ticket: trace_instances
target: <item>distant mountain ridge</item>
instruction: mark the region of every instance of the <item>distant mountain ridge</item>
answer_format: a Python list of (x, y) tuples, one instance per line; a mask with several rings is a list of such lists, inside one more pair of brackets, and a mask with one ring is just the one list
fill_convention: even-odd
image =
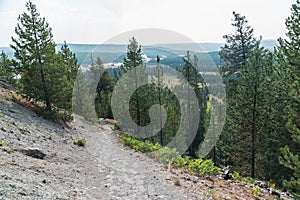
[[(221, 47), (225, 44), (223, 43), (173, 43), (169, 44), (156, 44), (152, 46), (154, 46), (163, 47), (171, 49), (176, 51), (181, 50), (199, 51), (209, 52), (220, 51)], [(271, 50), (275, 49), (273, 48), (278, 45), (278, 41), (276, 40), (262, 40), (261, 43), (261, 45), (270, 50)]]
[[(205, 54), (209, 55), (214, 62), (219, 66), (219, 58), (218, 53), (220, 49), (225, 43), (172, 43), (170, 44), (158, 44), (148, 45), (142, 46), (142, 51), (149, 60), (149, 62), (154, 62), (156, 55), (162, 56), (166, 56), (165, 53), (172, 57), (172, 61), (167, 62), (163, 64), (170, 64), (172, 66), (179, 62), (178, 65), (181, 65), (180, 59), (177, 59), (186, 53), (186, 51), (196, 52), (201, 58)], [(94, 58), (100, 56), (104, 63), (121, 62), (126, 55), (127, 45), (125, 44), (68, 44), (71, 51), (75, 53), (79, 63), (82, 65), (90, 63), (91, 59), (91, 55)], [(279, 44), (277, 40), (262, 40), (261, 45), (270, 50), (274, 50), (272, 49)], [(9, 57), (9, 58), (13, 58), (13, 50), (9, 47), (0, 47), (0, 51), (4, 51)], [(58, 43), (56, 47), (57, 50), (60, 50), (62, 44)]]

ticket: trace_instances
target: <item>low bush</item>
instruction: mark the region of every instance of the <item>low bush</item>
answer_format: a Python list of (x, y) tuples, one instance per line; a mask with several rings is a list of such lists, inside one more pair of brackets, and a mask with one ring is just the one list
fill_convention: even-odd
[(86, 145), (87, 142), (86, 141), (84, 138), (81, 138), (77, 139), (75, 142), (74, 140), (74, 144), (78, 146), (82, 146), (82, 147)]
[(188, 167), (189, 170), (193, 172), (198, 174), (210, 176), (212, 175), (216, 175), (220, 172), (220, 168), (219, 168), (215, 166), (214, 165), (213, 161), (209, 159), (208, 160), (204, 160), (200, 158), (194, 160), (189, 162)]
[(250, 177), (244, 177), (240, 179), (242, 180), (241, 181), (247, 184), (254, 184), (255, 181), (256, 180)]
[(65, 122), (69, 122), (73, 121), (74, 118), (73, 117), (71, 112), (64, 112), (56, 114), (58, 115), (58, 119), (60, 119)]
[(200, 158), (193, 160), (189, 162), (188, 167), (189, 170), (195, 173), (200, 173), (200, 167), (202, 160), (203, 159)]
[(132, 137), (128, 135), (121, 133), (119, 133), (117, 134), (123, 138), (123, 142), (125, 145), (130, 147), (137, 151), (143, 152), (143, 153), (147, 152), (151, 152), (159, 150), (161, 147), (158, 143), (154, 144), (150, 143), (152, 142), (146, 141), (144, 142), (138, 139)]
[(240, 180), (240, 176), (238, 172), (234, 171), (233, 176), (233, 180)]
[(183, 168), (187, 166), (189, 162), (190, 158), (189, 156), (185, 156), (183, 157), (179, 156), (174, 162), (174, 166), (178, 168)]
[(171, 168), (173, 166), (177, 168), (181, 168), (188, 167), (188, 170), (195, 173), (209, 176), (218, 174), (221, 169), (215, 166), (212, 160), (204, 160), (200, 158), (194, 160), (190, 160), (190, 157), (186, 156), (182, 157), (176, 149), (177, 148), (162, 147), (158, 143), (154, 144), (148, 141), (142, 141), (133, 137), (122, 132), (117, 133), (124, 145), (128, 146), (137, 151), (144, 152), (152, 152), (154, 155), (162, 164), (167, 165)]
[(22, 106), (27, 107), (31, 109), (38, 115), (48, 120), (56, 121), (61, 120), (64, 122), (69, 122), (73, 120), (72, 112), (70, 111), (64, 110), (60, 110), (56, 108), (52, 109), (54, 110), (49, 111), (40, 103), (32, 101), (29, 100), (24, 97), (21, 97), (23, 98), (13, 95), (12, 96), (11, 100), (16, 103)]
[(0, 144), (0, 146), (5, 146), (6, 144), (6, 142), (5, 141), (1, 141)]
[(254, 196), (258, 196), (260, 192), (260, 189), (258, 185), (257, 184), (254, 188), (253, 186), (253, 194)]
[(172, 148), (164, 147), (160, 149), (159, 150), (159, 160), (165, 165), (173, 164), (175, 160), (177, 160), (180, 156), (181, 158), (180, 154), (176, 151), (176, 148)]

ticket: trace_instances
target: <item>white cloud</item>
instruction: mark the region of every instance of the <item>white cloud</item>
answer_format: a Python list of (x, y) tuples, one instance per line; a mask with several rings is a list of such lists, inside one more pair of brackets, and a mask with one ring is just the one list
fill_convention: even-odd
[[(135, 29), (144, 28), (161, 28), (173, 30), (183, 34), (198, 42), (223, 42), (222, 35), (232, 32), (231, 21), (233, 10), (240, 12), (245, 15), (254, 29), (257, 36), (261, 35), (265, 38), (271, 38), (276, 39), (281, 36), (284, 36), (285, 30), (284, 20), (290, 15), (290, 8), (294, 0), (218, 0), (129, 0), (88, 0), (84, 1), (80, 0), (53, 0), (49, 1), (41, 0), (32, 0), (37, 6), (38, 11), (46, 18), (53, 30), (53, 34), (56, 42), (61, 42), (64, 40), (75, 43), (100, 43), (119, 33)], [(1, 20), (0, 27), (1, 32), (0, 45), (8, 46), (11, 41), (10, 38), (14, 31), (17, 21), (18, 15), (25, 11), (25, 0), (0, 0), (0, 16)]]

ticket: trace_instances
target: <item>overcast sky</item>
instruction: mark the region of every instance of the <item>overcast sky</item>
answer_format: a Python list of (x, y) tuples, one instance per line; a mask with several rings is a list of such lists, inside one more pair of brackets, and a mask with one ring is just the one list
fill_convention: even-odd
[[(277, 39), (284, 36), (286, 31), (284, 23), (286, 18), (290, 15), (290, 6), (297, 0), (48, 0), (32, 0), (41, 16), (46, 18), (53, 30), (54, 39), (56, 43), (60, 43), (65, 40), (69, 43), (88, 43), (99, 44), (123, 32), (143, 28), (159, 28), (168, 29), (183, 34), (188, 37), (197, 42), (224, 42), (222, 35), (232, 33), (231, 20), (233, 16), (232, 11), (238, 12), (246, 16), (251, 25), (254, 29), (256, 36), (262, 35), (264, 39)], [(18, 15), (26, 10), (25, 4), (27, 0), (0, 0), (0, 46), (8, 46), (11, 42), (11, 37), (14, 33)]]

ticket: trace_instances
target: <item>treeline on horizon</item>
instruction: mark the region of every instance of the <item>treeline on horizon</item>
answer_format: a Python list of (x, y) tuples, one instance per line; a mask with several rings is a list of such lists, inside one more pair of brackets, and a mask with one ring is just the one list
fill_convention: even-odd
[[(232, 25), (236, 31), (232, 34), (224, 35), (225, 43), (219, 54), (221, 59), (220, 72), (226, 86), (226, 121), (221, 135), (216, 145), (207, 157), (219, 166), (230, 166), (244, 176), (266, 180), (294, 193), (295, 197), (299, 197), (300, 191), (300, 34), (300, 0), (296, 0), (291, 9), (291, 15), (285, 20), (287, 39), (278, 38), (279, 45), (272, 51), (265, 48), (260, 44), (262, 38), (255, 37), (253, 28), (249, 24), (245, 16), (238, 13), (233, 12)], [(143, 61), (141, 47), (134, 37), (130, 39), (126, 56), (119, 70), (110, 73), (104, 68), (101, 58), (91, 56), (91, 67), (85, 70), (81, 69), (75, 54), (71, 51), (65, 41), (59, 52), (55, 50), (56, 45), (48, 23), (38, 13), (34, 4), (30, 1), (26, 3), (27, 11), (18, 16), (18, 23), (15, 29), (16, 37), (12, 39), (11, 47), (14, 51), (14, 59), (9, 59), (3, 50), (0, 55), (0, 76), (1, 80), (18, 87), (20, 92), (23, 96), (37, 105), (36, 112), (47, 118), (68, 121), (72, 120), (72, 105), (76, 107), (75, 113), (91, 118), (94, 112), (98, 118), (113, 118), (111, 106), (111, 99), (114, 87), (120, 78), (129, 71), (141, 65), (146, 69), (146, 65)], [(192, 114), (194, 106), (199, 107), (199, 124), (197, 132), (185, 154), (197, 159), (197, 152), (205, 137), (212, 111), (212, 102), (216, 100), (210, 95), (206, 84), (202, 76), (197, 72), (197, 66), (199, 61), (197, 56), (188, 52), (182, 61), (182, 67), (177, 69), (189, 84), (195, 93), (198, 100), (198, 105), (191, 101), (189, 95), (183, 100), (177, 99), (165, 82), (166, 77), (158, 55), (152, 76), (154, 83), (142, 87), (136, 90), (130, 100), (129, 107), (132, 120), (138, 125), (144, 126), (150, 123), (149, 110), (152, 105), (157, 104), (163, 105), (167, 113), (166, 122), (158, 133), (147, 140), (153, 143), (158, 143), (163, 146), (169, 143), (174, 137), (180, 125), (180, 101), (183, 101)], [(182, 84), (172, 86), (181, 91), (186, 90), (186, 86)], [(131, 77), (134, 82), (147, 77)], [(185, 138), (175, 142), (186, 143)], [(192, 119), (188, 118), (184, 123), (190, 123)]]

